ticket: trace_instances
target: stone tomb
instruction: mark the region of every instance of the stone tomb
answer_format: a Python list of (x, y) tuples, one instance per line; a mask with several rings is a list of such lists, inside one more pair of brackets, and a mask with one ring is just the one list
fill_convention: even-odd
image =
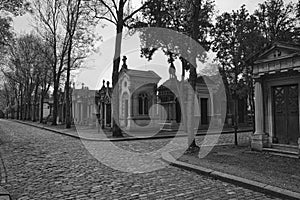
[(157, 109), (154, 105), (158, 104), (157, 103), (157, 97), (156, 93), (157, 89), (157, 85), (161, 78), (155, 72), (150, 70), (148, 71), (136, 70), (128, 69), (126, 63), (126, 58), (124, 55), (122, 68), (119, 75), (119, 93), (119, 114), (120, 126), (124, 128), (129, 131), (148, 130), (159, 129), (158, 120), (159, 119)]
[(255, 132), (252, 139), (252, 149), (261, 151), (262, 149), (266, 147), (270, 148), (276, 145), (288, 146), (298, 148), (300, 135), (300, 116), (299, 118), (300, 109), (300, 45), (281, 43), (275, 43), (272, 47), (257, 57), (254, 63), (253, 71), (255, 82)]

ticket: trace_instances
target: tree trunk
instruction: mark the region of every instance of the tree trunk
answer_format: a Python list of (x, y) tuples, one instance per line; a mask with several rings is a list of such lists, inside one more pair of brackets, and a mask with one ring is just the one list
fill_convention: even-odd
[(70, 95), (70, 87), (69, 80), (67, 80), (66, 91), (66, 117), (65, 115), (66, 119), (65, 117), (66, 121), (66, 127), (67, 129), (71, 128), (71, 120), (72, 122), (71, 117), (72, 119), (71, 112), (71, 104), (70, 100), (71, 102)]
[(53, 116), (52, 121), (52, 125), (56, 126), (57, 124), (58, 108), (58, 96), (59, 82), (58, 84), (59, 80), (58, 81), (56, 80), (54, 84), (53, 97), (53, 107), (52, 118)]
[(28, 89), (26, 92), (25, 102), (25, 106), (24, 119), (27, 120), (28, 120), (28, 116), (29, 116), (28, 112), (30, 112), (29, 107), (29, 100), (27, 92), (28, 94)]
[(254, 87), (252, 79), (251, 78), (250, 89), (249, 100), (251, 112), (251, 116), (253, 131), (255, 131), (255, 115), (254, 117), (255, 113), (255, 109), (254, 96)]
[(17, 102), (17, 114), (16, 119), (19, 120), (20, 118), (19, 112), (20, 110), (20, 104), (18, 99)]
[(23, 95), (23, 91), (21, 88), (20, 95), (20, 104), (21, 108), (20, 109), (20, 119), (23, 120), (23, 115), (24, 117), (23, 113), (24, 105)]
[[(192, 151), (193, 152), (198, 146), (196, 145), (195, 138), (195, 132), (194, 134), (195, 125), (194, 108), (195, 102), (196, 82), (197, 74), (196, 69), (197, 65), (196, 61), (197, 57), (196, 52), (197, 54), (197, 49), (195, 49), (195, 45), (191, 44), (191, 52), (190, 57), (191, 62), (189, 80), (191, 87), (188, 91), (189, 91), (188, 96), (187, 117), (188, 125), (188, 151)], [(198, 41), (199, 29), (199, 19), (201, 4), (201, 0), (192, 0), (194, 1), (192, 7), (192, 16), (193, 21), (192, 28), (192, 34), (191, 36), (194, 41)]]
[(238, 138), (237, 134), (238, 130), (238, 97), (237, 93), (238, 83), (238, 66), (236, 62), (232, 62), (234, 63), (235, 74), (234, 85), (235, 83), (234, 99), (234, 131), (235, 145), (238, 145)]
[(113, 126), (112, 130), (113, 134), (113, 137), (123, 137), (122, 132), (119, 126), (119, 89), (118, 85), (119, 73), (120, 57), (122, 40), (123, 22), (124, 21), (120, 20), (117, 25), (117, 33), (115, 45), (115, 51), (113, 65), (112, 83), (113, 87), (113, 96), (112, 100), (113, 106), (112, 108), (113, 112), (113, 122), (112, 120)]
[(36, 117), (37, 109), (36, 111), (37, 107), (37, 105), (36, 107), (38, 100), (38, 85), (36, 85), (34, 95), (33, 108), (32, 121), (35, 122), (37, 121), (37, 115)]
[(234, 139), (235, 145), (238, 145), (238, 99), (237, 94), (235, 94), (234, 101)]
[(27, 94), (28, 88), (27, 90), (28, 86), (26, 85), (24, 89), (24, 111), (23, 115), (24, 113), (23, 119), (26, 120), (27, 119), (28, 105), (28, 98)]
[(196, 76), (197, 78), (196, 69), (196, 62), (191, 64), (194, 66), (191, 66), (190, 70), (190, 74), (189, 79), (190, 86), (188, 90), (188, 96), (187, 115), (187, 126), (188, 138), (188, 142), (189, 150), (191, 150), (196, 147), (197, 147), (195, 140), (195, 116), (194, 118), (195, 102)]
[(18, 97), (20, 97), (20, 85), (19, 88), (17, 92), (18, 96), (17, 94), (17, 116), (16, 115), (18, 121), (19, 119), (20, 121), (20, 99)]
[(32, 100), (31, 102), (31, 97), (28, 96), (27, 99), (28, 97), (28, 102), (27, 106), (28, 104), (27, 111), (27, 115), (26, 120), (31, 120), (31, 111), (32, 105), (31, 107)]
[(66, 107), (66, 117), (65, 115), (66, 123), (66, 127), (67, 129), (71, 128), (71, 111), (70, 94), (70, 78), (71, 64), (71, 60), (72, 44), (72, 40), (71, 38), (68, 51), (67, 70), (67, 77), (65, 89)]
[(185, 70), (187, 67), (187, 63), (184, 59), (183, 61), (184, 58), (181, 59), (182, 65), (182, 73), (180, 87), (180, 101), (181, 109), (182, 121), (181, 123), (183, 127), (182, 127), (184, 132), (187, 132), (187, 114), (185, 102), (184, 93), (185, 89), (184, 86)]
[(43, 123), (43, 108), (44, 98), (44, 94), (41, 94), (40, 103), (40, 115), (39, 122), (42, 123)]
[(31, 120), (32, 107), (31, 102), (32, 104), (32, 99), (31, 97), (32, 91), (31, 87), (32, 89), (32, 83), (30, 83), (29, 85), (28, 83), (27, 92), (27, 105), (26, 116), (26, 120)]

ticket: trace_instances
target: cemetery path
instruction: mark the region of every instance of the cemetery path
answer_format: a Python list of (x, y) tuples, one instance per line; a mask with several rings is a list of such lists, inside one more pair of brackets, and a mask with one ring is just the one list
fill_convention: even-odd
[[(143, 153), (150, 155), (152, 151), (166, 144), (166, 140), (149, 140), (141, 142), (137, 141), (127, 142), (118, 142), (118, 151), (111, 153), (108, 151), (99, 151), (99, 149), (111, 148), (101, 143), (92, 142), (90, 143), (76, 139), (31, 127), (10, 121), (0, 120), (0, 148), (3, 161), (6, 169), (7, 177), (6, 183), (1, 185), (11, 194), (13, 199), (123, 199), (275, 199), (264, 194), (240, 187), (191, 172), (167, 165), (162, 161), (158, 159), (154, 161), (145, 162), (142, 169), (149, 170), (145, 173), (137, 173), (139, 168), (135, 168), (130, 165), (130, 160), (136, 162), (138, 166), (145, 157)], [(125, 156), (124, 158), (112, 159), (116, 155), (112, 153), (118, 153)], [(129, 164), (125, 166), (123, 171), (117, 170), (117, 166), (121, 166), (125, 163)], [(136, 156), (138, 154), (122, 154), (122, 152), (128, 152), (141, 153)], [(118, 164), (111, 166), (108, 160), (112, 160)], [(134, 173), (125, 172), (130, 170)], [(152, 171), (156, 166), (157, 170)], [(159, 156), (156, 153), (154, 157)]]

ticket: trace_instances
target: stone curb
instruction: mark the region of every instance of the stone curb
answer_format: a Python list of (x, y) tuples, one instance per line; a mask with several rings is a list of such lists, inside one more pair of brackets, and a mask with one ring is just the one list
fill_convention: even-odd
[(208, 176), (224, 181), (240, 186), (256, 191), (271, 195), (275, 197), (283, 198), (288, 199), (300, 199), (300, 193), (295, 192), (277, 187), (266, 184), (260, 182), (254, 181), (236, 176), (224, 173), (210, 169), (199, 166), (194, 165), (176, 160), (169, 152), (164, 152), (166, 153), (162, 153), (162, 159), (166, 162), (174, 166), (185, 169), (187, 170), (196, 172), (196, 173)]
[[(80, 139), (88, 141), (92, 141), (109, 142), (116, 142), (140, 140), (148, 140), (163, 139), (174, 138), (174, 137), (173, 135), (158, 136), (152, 137), (138, 138), (132, 137), (134, 138), (112, 138), (102, 139), (92, 138), (88, 138), (80, 136), (78, 136), (64, 132), (53, 129), (46, 127), (32, 124), (17, 120), (11, 120), (11, 121), (26, 125), (45, 130), (53, 132), (59, 134), (71, 137), (73, 138)], [(176, 135), (175, 137), (181, 137), (186, 137), (186, 135)]]
[[(72, 137), (78, 139), (80, 139), (88, 141), (92, 141), (111, 142), (117, 142), (128, 141), (147, 140), (166, 139), (177, 137), (187, 137), (187, 134), (165, 135), (150, 137), (138, 138), (134, 137), (130, 138), (129, 137), (125, 138), (110, 138), (104, 139), (92, 138), (88, 138), (80, 136), (78, 136), (64, 132), (54, 129), (46, 127), (33, 124), (18, 120), (9, 120), (11, 121), (34, 127), (60, 134)], [(249, 132), (253, 130), (251, 129), (247, 130), (239, 130), (238, 133), (247, 132)], [(198, 133), (194, 136), (203, 136), (208, 135), (205, 133)], [(229, 134), (233, 133), (233, 131), (223, 131), (222, 134)], [(218, 133), (209, 133), (212, 135), (216, 134)]]

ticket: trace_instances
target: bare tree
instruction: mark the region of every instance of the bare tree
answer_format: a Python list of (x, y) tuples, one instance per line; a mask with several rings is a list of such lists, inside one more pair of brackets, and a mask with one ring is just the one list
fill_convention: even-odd
[(51, 55), (52, 53), (51, 61), (52, 71), (51, 73), (53, 81), (53, 116), (52, 125), (57, 125), (58, 107), (58, 91), (63, 78), (66, 72), (66, 92), (65, 90), (67, 107), (67, 127), (69, 128), (71, 124), (70, 107), (70, 96), (69, 92), (70, 82), (70, 71), (74, 68), (79, 67), (83, 60), (88, 54), (90, 45), (92, 46), (94, 41), (93, 38), (94, 38), (89, 29), (89, 27), (94, 27), (95, 25), (94, 20), (91, 18), (90, 13), (87, 8), (88, 1), (84, 0), (70, 0), (66, 1), (60, 0), (42, 0), (40, 1), (36, 0), (33, 4), (33, 12), (37, 23), (36, 28), (38, 32), (51, 47)]
[(68, 36), (61, 24), (62, 16), (61, 12), (63, 5), (63, 0), (37, 0), (33, 2), (33, 14), (35, 18), (36, 22), (36, 30), (40, 35), (51, 47), (51, 51), (52, 57), (51, 61), (53, 84), (53, 112), (52, 125), (57, 125), (58, 107), (58, 93), (60, 85), (61, 77), (65, 70), (64, 66), (65, 62), (65, 58), (67, 54), (68, 40)]
[(80, 67), (83, 59), (86, 58), (89, 53), (90, 47), (92, 47), (96, 39), (91, 32), (94, 28), (96, 24), (96, 20), (91, 16), (88, 8), (88, 2), (81, 0), (68, 0), (65, 5), (65, 10), (62, 11), (63, 15), (63, 25), (66, 31), (68, 39), (67, 53), (66, 62), (66, 83), (65, 87), (66, 107), (66, 128), (71, 128), (71, 113), (70, 90), (70, 78), (72, 69)]
[(44, 72), (47, 67), (44, 62), (44, 58), (41, 52), (43, 45), (42, 41), (37, 36), (32, 34), (24, 35), (16, 39), (14, 43), (10, 45), (9, 52), (9, 58), (7, 64), (1, 66), (1, 70), (5, 76), (8, 82), (14, 83), (13, 91), (10, 92), (14, 95), (15, 100), (18, 109), (17, 114), (17, 118), (25, 119), (29, 120), (31, 118), (34, 122), (37, 118), (37, 109), (36, 107), (39, 96), (39, 89), (41, 81), (41, 76)]

